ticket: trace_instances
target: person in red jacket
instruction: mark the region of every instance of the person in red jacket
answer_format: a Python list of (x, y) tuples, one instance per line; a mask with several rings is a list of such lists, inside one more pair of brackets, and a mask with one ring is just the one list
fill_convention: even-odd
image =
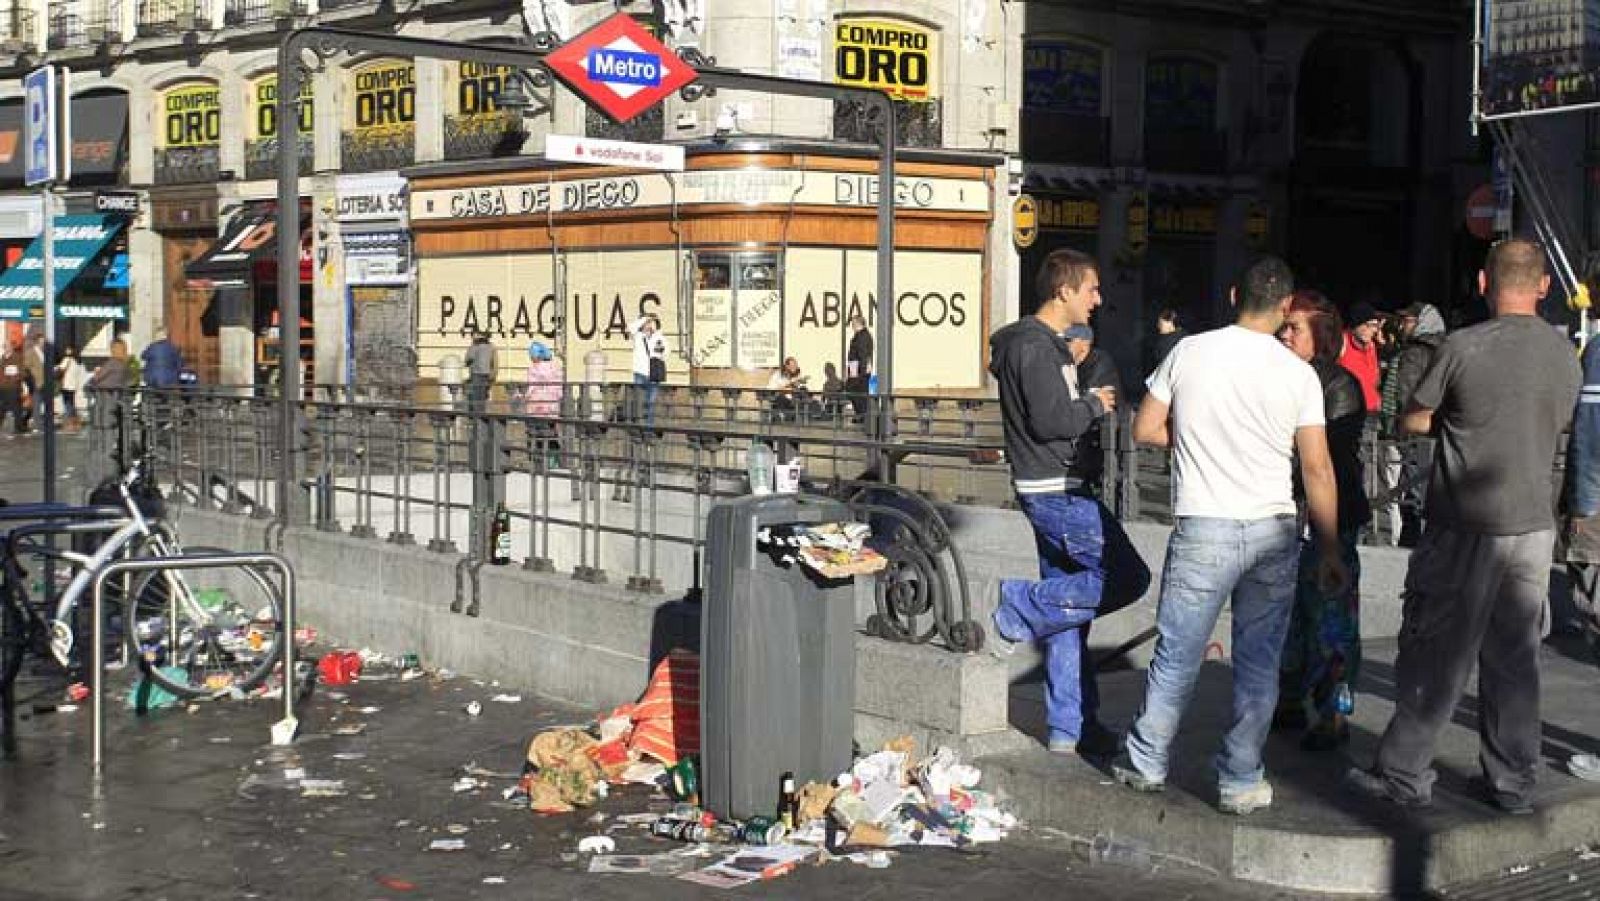
[(1381, 399), (1379, 388), (1379, 346), (1381, 342), (1382, 319), (1377, 310), (1369, 303), (1359, 302), (1351, 306), (1349, 321), (1353, 324), (1345, 333), (1344, 348), (1337, 362), (1354, 376), (1361, 386), (1367, 414), (1375, 414), (1380, 411)]

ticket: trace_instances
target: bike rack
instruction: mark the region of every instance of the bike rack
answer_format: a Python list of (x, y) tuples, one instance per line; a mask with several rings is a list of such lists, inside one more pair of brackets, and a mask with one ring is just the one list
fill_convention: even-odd
[(283, 579), (283, 649), (282, 654), (284, 719), (272, 728), (272, 743), (287, 744), (293, 739), (297, 726), (294, 710), (294, 666), (295, 579), (292, 565), (281, 555), (264, 552), (196, 554), (162, 557), (146, 557), (114, 561), (96, 573), (92, 585), (91, 629), (92, 771), (96, 795), (100, 793), (104, 759), (105, 624), (104, 619), (104, 587), (108, 578), (125, 573), (149, 572), (166, 569), (189, 570), (259, 567), (277, 570)]

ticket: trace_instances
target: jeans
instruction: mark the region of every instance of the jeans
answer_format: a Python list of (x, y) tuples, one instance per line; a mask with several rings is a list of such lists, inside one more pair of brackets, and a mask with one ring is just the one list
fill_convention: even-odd
[(1033, 527), (1040, 564), (1040, 581), (1002, 580), (996, 622), (1006, 639), (1039, 641), (1044, 644), (1047, 720), (1053, 736), (1078, 741), (1086, 722), (1094, 722), (1099, 700), (1094, 670), (1085, 660), (1089, 627), (1096, 615), (1112, 612), (1140, 599), (1148, 587), (1151, 573), (1110, 511), (1092, 497), (1064, 494), (1020, 495), (1021, 506)]
[(1127, 738), (1127, 752), (1135, 768), (1149, 780), (1164, 781), (1168, 772), (1170, 750), (1205, 657), (1211, 634), (1224, 603), (1232, 596), (1233, 684), (1232, 725), (1216, 763), (1224, 795), (1250, 790), (1264, 779), (1261, 750), (1269, 730), (1278, 695), (1279, 665), (1294, 598), (1299, 555), (1298, 529), (1292, 515), (1258, 520), (1235, 520), (1180, 516), (1169, 541), (1157, 618), (1159, 637), (1149, 671), (1144, 705)]
[(643, 408), (641, 417), (640, 412), (636, 407), (634, 417), (635, 421), (641, 418), (645, 421), (647, 426), (653, 428), (655, 423), (655, 406), (659, 384), (653, 381), (645, 374), (633, 373), (633, 383), (636, 387), (635, 394), (635, 404), (642, 403)]

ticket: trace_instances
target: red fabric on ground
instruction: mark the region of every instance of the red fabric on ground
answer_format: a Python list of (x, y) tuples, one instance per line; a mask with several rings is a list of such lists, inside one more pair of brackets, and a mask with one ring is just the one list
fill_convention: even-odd
[(682, 757), (699, 754), (699, 659), (695, 653), (675, 648), (658, 664), (644, 693), (637, 703), (619, 706), (611, 715), (627, 717), (635, 725), (627, 740), (629, 748), (641, 755), (652, 758), (668, 766), (675, 765)]

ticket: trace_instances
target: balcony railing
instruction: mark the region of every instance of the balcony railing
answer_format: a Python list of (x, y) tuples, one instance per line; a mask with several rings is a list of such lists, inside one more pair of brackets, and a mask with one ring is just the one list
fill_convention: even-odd
[(665, 124), (664, 107), (657, 105), (625, 123), (617, 123), (591, 108), (586, 113), (586, 135), (595, 138), (643, 142), (658, 142), (663, 139)]
[(231, 26), (256, 24), (308, 15), (307, 0), (228, 0), (225, 12), (225, 24)]
[[(273, 139), (249, 142), (245, 146), (245, 176), (247, 180), (260, 180), (276, 178), (279, 140)], [(303, 137), (298, 141), (299, 171), (303, 176), (311, 173), (314, 168), (314, 145), (309, 137)]]
[[(444, 121), (444, 151), (446, 159), (454, 160), (512, 156), (519, 154), (528, 135), (520, 115), (503, 113), (488, 117), (446, 117)], [(654, 139), (659, 141), (659, 129)]]
[(372, 4), (375, 0), (321, 0), (319, 7), (322, 10), (340, 9), (349, 8)]
[(219, 148), (212, 146), (195, 148), (167, 148), (156, 151), (153, 181), (157, 184), (183, 184), (218, 181), (220, 169)]
[(195, 30), (209, 30), (212, 24), (201, 14), (202, 6), (199, 0), (140, 0), (137, 12), (136, 27), (138, 37), (152, 37), (172, 35)]
[[(942, 101), (910, 102), (897, 100), (894, 104), (896, 113), (897, 143), (903, 147), (942, 147)], [(879, 126), (874, 115), (876, 108), (869, 109), (854, 101), (835, 101), (833, 134), (837, 140), (867, 143), (878, 142)]]
[(414, 133), (411, 129), (397, 130), (370, 134), (346, 132), (341, 135), (341, 169), (346, 172), (367, 172), (394, 169), (412, 165), (415, 159), (415, 146)]
[(34, 49), (36, 40), (34, 31), (35, 13), (30, 6), (18, 0), (0, 10), (0, 53), (20, 53)]

